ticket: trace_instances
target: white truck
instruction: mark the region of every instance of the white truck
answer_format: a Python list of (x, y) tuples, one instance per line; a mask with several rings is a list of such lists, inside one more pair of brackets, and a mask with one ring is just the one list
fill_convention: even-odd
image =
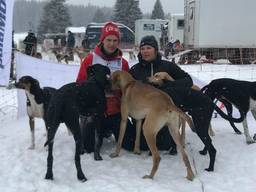
[(143, 37), (147, 35), (154, 35), (158, 42), (158, 45), (160, 45), (160, 39), (162, 35), (162, 30), (164, 26), (165, 25), (169, 25), (167, 24), (171, 21), (170, 20), (154, 19), (140, 19), (135, 21), (135, 45), (138, 46), (139, 46), (140, 42), (142, 38)]
[(171, 14), (171, 19), (168, 28), (169, 28), (168, 32), (169, 30), (168, 39), (170, 40), (174, 39), (175, 40), (180, 40), (181, 43), (185, 42), (183, 41), (184, 37), (184, 15), (183, 13), (179, 14), (177, 13), (175, 14)]
[[(159, 19), (140, 19), (135, 21), (135, 45), (138, 46), (142, 38), (143, 37), (147, 35), (154, 35), (157, 40), (159, 45), (163, 43), (168, 43), (168, 41), (175, 40), (179, 39), (181, 43), (183, 43), (184, 19), (184, 14), (172, 14), (170, 18), (171, 19), (163, 19), (165, 20)], [(164, 35), (163, 36), (164, 30), (163, 32), (164, 29), (166, 33), (165, 35), (166, 39), (160, 44), (161, 40), (162, 39)]]
[(255, 9), (256, 5), (256, 0), (185, 0), (185, 19), (184, 42), (186, 48), (256, 48), (256, 13)]

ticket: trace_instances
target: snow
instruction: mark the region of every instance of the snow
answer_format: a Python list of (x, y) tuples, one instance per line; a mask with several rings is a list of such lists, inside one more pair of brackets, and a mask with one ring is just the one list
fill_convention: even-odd
[[(79, 182), (76, 177), (76, 171), (74, 163), (74, 152), (75, 148), (73, 138), (67, 134), (68, 132), (64, 125), (60, 126), (55, 138), (54, 149), (54, 161), (53, 165), (54, 181), (49, 181), (44, 179), (46, 168), (47, 151), (43, 146), (46, 139), (44, 125), (41, 119), (36, 120), (36, 146), (35, 150), (29, 150), (30, 140), (30, 131), (28, 125), (28, 117), (5, 124), (1, 126), (0, 141), (1, 161), (0, 178), (0, 190), (7, 192), (25, 191), (30, 192), (59, 191), (63, 192), (78, 191), (102, 191), (106, 192), (135, 191), (145, 191), (150, 192), (161, 191), (169, 191), (182, 192), (186, 191), (195, 192), (202, 191), (202, 187), (208, 192), (226, 191), (233, 192), (250, 192), (255, 191), (256, 187), (255, 179), (256, 177), (256, 163), (255, 159), (256, 155), (256, 144), (246, 145), (244, 135), (236, 135), (226, 121), (220, 118), (214, 118), (212, 121), (213, 127), (216, 134), (213, 138), (213, 142), (217, 150), (217, 154), (215, 167), (215, 171), (210, 173), (203, 170), (208, 166), (209, 160), (209, 156), (201, 156), (198, 152), (203, 146), (198, 137), (188, 129), (186, 135), (186, 147), (193, 169), (196, 174), (194, 181), (188, 181), (185, 177), (185, 168), (181, 159), (180, 155), (174, 156), (170, 156), (164, 151), (160, 151), (162, 159), (158, 170), (153, 180), (143, 180), (142, 176), (149, 173), (152, 165), (152, 158), (148, 156), (147, 152), (143, 152), (140, 156), (124, 150), (121, 151), (120, 157), (113, 159), (109, 157), (115, 146), (114, 142), (111, 138), (104, 140), (104, 144), (102, 150), (103, 161), (94, 161), (93, 154), (85, 154), (81, 156), (81, 164), (88, 181), (84, 183)], [(251, 116), (249, 118), (249, 126), (255, 123)], [(238, 124), (241, 131), (242, 125)]]
[[(135, 155), (129, 151), (122, 150), (119, 157), (112, 159), (109, 156), (116, 146), (113, 138), (105, 139), (101, 152), (104, 161), (94, 161), (93, 154), (87, 154), (81, 155), (81, 163), (84, 173), (88, 180), (84, 183), (79, 182), (76, 177), (76, 171), (74, 161), (75, 146), (73, 138), (69, 135), (64, 123), (59, 127), (55, 139), (53, 154), (54, 158), (53, 167), (54, 181), (45, 180), (47, 157), (47, 151), (43, 146), (46, 140), (44, 122), (40, 119), (36, 119), (35, 125), (36, 147), (34, 150), (29, 150), (30, 142), (30, 132), (29, 128), (28, 117), (6, 121), (0, 121), (1, 125), (0, 140), (0, 157), (1, 161), (0, 176), (0, 191), (5, 192), (16, 192), (20, 191), (31, 192), (70, 192), (74, 191), (79, 192), (89, 191), (96, 192), (154, 192), (158, 191), (165, 192), (198, 192), (202, 191), (209, 192), (254, 192), (256, 189), (256, 144), (247, 145), (245, 141), (244, 135), (236, 135), (228, 122), (218, 116), (218, 118), (212, 118), (212, 124), (215, 135), (212, 139), (217, 152), (214, 172), (207, 172), (203, 169), (209, 166), (209, 157), (200, 155), (198, 151), (202, 149), (203, 145), (197, 135), (192, 132), (188, 127), (186, 130), (186, 149), (194, 172), (196, 176), (193, 182), (187, 180), (185, 167), (179, 154), (176, 156), (169, 156), (166, 151), (161, 151), (160, 154), (162, 159), (158, 170), (153, 180), (145, 179), (141, 177), (150, 172), (152, 165), (152, 157), (148, 156), (148, 152), (144, 152), (140, 155)], [(255, 125), (255, 121), (250, 113), (248, 116), (248, 124), (251, 135), (256, 132)], [(242, 124), (236, 124), (240, 130), (243, 131)], [(226, 72), (234, 73), (232, 71), (226, 70)], [(220, 68), (219, 64), (216, 69)]]
[(73, 33), (85, 33), (86, 27), (81, 26), (79, 27), (67, 27), (65, 31), (66, 31), (66, 34), (69, 30), (70, 31)]

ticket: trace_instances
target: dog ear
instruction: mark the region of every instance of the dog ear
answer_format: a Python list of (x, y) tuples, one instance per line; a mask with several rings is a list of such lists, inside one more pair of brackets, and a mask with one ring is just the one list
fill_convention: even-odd
[(94, 65), (92, 65), (88, 67), (87, 70), (87, 78), (93, 76), (95, 73)]
[(30, 92), (34, 94), (38, 91), (39, 88), (40, 90), (40, 85), (38, 80), (31, 77), (31, 81), (30, 84), (31, 82)]
[(30, 92), (35, 96), (35, 100), (37, 104), (39, 104), (43, 103), (43, 99), (44, 100), (42, 91), (40, 87), (39, 81), (37, 79), (33, 79), (33, 82), (31, 83)]

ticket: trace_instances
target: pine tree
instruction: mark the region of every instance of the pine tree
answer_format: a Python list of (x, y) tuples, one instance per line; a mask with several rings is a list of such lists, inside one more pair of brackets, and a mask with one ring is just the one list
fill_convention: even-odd
[(50, 2), (46, 4), (44, 8), (43, 9), (43, 15), (42, 15), (38, 29), (38, 37), (42, 37), (42, 34), (47, 33), (63, 33), (65, 32), (65, 28), (71, 25), (71, 18), (69, 14), (69, 12), (68, 8), (63, 4), (67, 1), (65, 0), (50, 0)]
[(106, 21), (103, 11), (101, 9), (97, 9), (95, 13), (92, 21), (95, 22), (102, 23), (100, 22), (105, 22)]
[(161, 0), (156, 0), (156, 2), (154, 6), (154, 8), (152, 12), (151, 19), (164, 19), (164, 13), (161, 2), (159, 1)]
[(117, 22), (121, 23), (128, 26), (129, 27), (133, 30), (135, 29), (135, 20), (143, 18), (142, 17), (142, 13), (139, 7), (139, 1), (137, 0), (127, 0), (125, 1), (121, 0), (117, 0), (115, 4), (114, 11), (114, 16), (113, 20)]

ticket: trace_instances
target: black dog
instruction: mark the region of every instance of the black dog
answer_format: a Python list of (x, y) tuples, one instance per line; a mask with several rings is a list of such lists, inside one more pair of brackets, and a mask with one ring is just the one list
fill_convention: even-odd
[[(35, 147), (35, 125), (34, 118), (42, 118), (44, 121), (46, 126), (47, 116), (47, 111), (49, 103), (51, 96), (55, 93), (56, 89), (55, 88), (47, 87), (41, 88), (38, 80), (37, 80), (30, 76), (22, 76), (19, 80), (19, 81), (15, 83), (15, 87), (20, 89), (24, 89), (26, 94), (27, 100), (27, 113), (29, 117), (29, 122), (31, 133), (31, 145), (28, 149), (34, 149)], [(47, 127), (46, 127), (46, 131), (47, 131)]]
[[(243, 121), (244, 132), (246, 139), (246, 141), (248, 144), (256, 142), (251, 137), (249, 133), (246, 117), (247, 114), (250, 109), (252, 113), (252, 114), (256, 121), (256, 82), (242, 81), (237, 80), (228, 78), (222, 78), (220, 79), (216, 79), (212, 81), (202, 89), (205, 95), (209, 96), (210, 97), (212, 101), (216, 99), (222, 101), (227, 110), (228, 114), (232, 117), (232, 104), (239, 110), (240, 114), (240, 120)], [(230, 123), (232, 127), (237, 129), (234, 124), (234, 121), (231, 120)]]
[(204, 170), (210, 171), (214, 171), (214, 166), (216, 154), (216, 150), (213, 145), (208, 131), (209, 129), (210, 123), (214, 109), (219, 113), (221, 117), (228, 120), (232, 120), (237, 121), (226, 114), (220, 109), (219, 109), (217, 105), (212, 102), (212, 100), (201, 92), (193, 89), (189, 87), (182, 87), (170, 86), (166, 81), (162, 79), (156, 74), (154, 76), (147, 79), (149, 83), (151, 83), (159, 88), (163, 91), (167, 93), (172, 99), (175, 105), (191, 116), (195, 127), (195, 131), (205, 146), (203, 150), (199, 153), (203, 155), (209, 153), (210, 161), (209, 167)]
[[(69, 129), (72, 133), (75, 141), (76, 146), (75, 157), (75, 163), (77, 171), (77, 178), (81, 181), (85, 181), (87, 180), (82, 171), (80, 162), (81, 144), (81, 132), (79, 122), (79, 115), (88, 116), (92, 116), (97, 125), (95, 129), (100, 129), (100, 122), (104, 114), (106, 107), (105, 89), (110, 88), (111, 84), (109, 80), (110, 76), (110, 71), (108, 67), (98, 64), (88, 67), (87, 72), (88, 80), (80, 84), (76, 83), (72, 83), (65, 85), (59, 89), (57, 91), (52, 98), (49, 105), (47, 117), (48, 117), (47, 125), (48, 129), (48, 140), (45, 145), (49, 146), (48, 152), (47, 165), (47, 172), (45, 178), (48, 179), (53, 179), (53, 174), (52, 170), (53, 158), (52, 154), (53, 146), (53, 142), (55, 134), (60, 123), (64, 122)], [(97, 149), (95, 150), (96, 158), (101, 158), (99, 154), (99, 147), (97, 146)], [(101, 145), (97, 143), (96, 143), (96, 145)]]

